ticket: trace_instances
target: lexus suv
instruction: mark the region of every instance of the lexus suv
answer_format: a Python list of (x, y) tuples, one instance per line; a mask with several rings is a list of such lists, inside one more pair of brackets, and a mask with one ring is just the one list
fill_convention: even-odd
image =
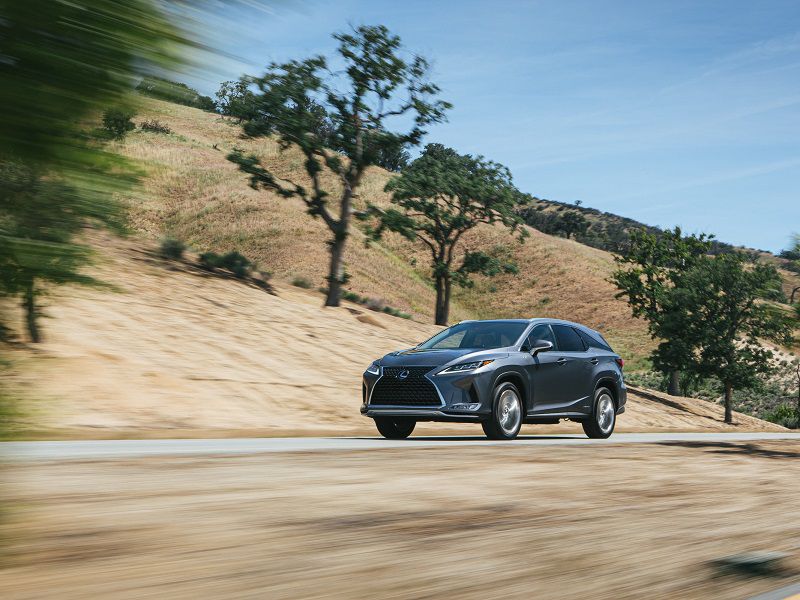
[(534, 319), (464, 321), (445, 329), (413, 348), (390, 353), (369, 365), (363, 376), (361, 413), (374, 420), (378, 430), (385, 438), (398, 439), (409, 437), (418, 421), (463, 422), (480, 422), (487, 437), (494, 439), (512, 439), (517, 436), (523, 423), (557, 423), (563, 419), (580, 422), (589, 438), (608, 438), (613, 432), (617, 416), (625, 411), (626, 389), (622, 374), (623, 359), (612, 350), (601, 334), (587, 327), (566, 320)]

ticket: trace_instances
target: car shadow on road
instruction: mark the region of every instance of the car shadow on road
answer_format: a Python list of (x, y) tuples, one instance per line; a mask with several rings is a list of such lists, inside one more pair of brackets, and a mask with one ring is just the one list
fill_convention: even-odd
[(656, 443), (666, 446), (674, 446), (699, 449), (705, 449), (715, 453), (733, 455), (738, 455), (759, 456), (769, 458), (800, 458), (800, 451), (781, 450), (763, 447), (757, 445), (752, 443), (748, 443), (701, 441), (665, 441)]

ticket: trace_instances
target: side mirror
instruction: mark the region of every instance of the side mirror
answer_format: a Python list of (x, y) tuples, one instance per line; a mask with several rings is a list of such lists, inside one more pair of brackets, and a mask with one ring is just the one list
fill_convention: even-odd
[(534, 341), (530, 350), (530, 353), (534, 356), (540, 352), (544, 352), (552, 350), (553, 346), (552, 342), (545, 340), (540, 339)]

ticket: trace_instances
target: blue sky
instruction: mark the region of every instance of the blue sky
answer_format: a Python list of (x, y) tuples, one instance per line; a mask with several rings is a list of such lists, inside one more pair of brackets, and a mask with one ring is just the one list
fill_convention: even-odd
[(447, 123), (432, 127), (426, 140), (444, 143), (463, 153), (480, 154), (510, 166), (519, 189), (541, 197), (587, 205), (660, 226), (682, 225), (686, 231), (714, 233), (723, 241), (776, 251), (787, 245), (791, 232), (800, 231), (800, 1), (635, 1), (423, 2), (282, 0), (268, 9), (242, 8), (211, 24), (212, 42), (241, 59), (217, 58), (211, 71), (189, 74), (189, 80), (207, 93), (213, 93), (219, 81), (244, 73), (259, 74), (269, 62), (332, 52), (336, 45), (329, 35), (353, 24), (384, 24), (401, 37), (408, 48), (433, 60), (433, 80), (443, 88), (442, 96), (454, 104)]

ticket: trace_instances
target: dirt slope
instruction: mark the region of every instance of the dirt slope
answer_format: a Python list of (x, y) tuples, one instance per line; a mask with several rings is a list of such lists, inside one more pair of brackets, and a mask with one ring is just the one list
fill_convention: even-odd
[[(165, 263), (154, 256), (155, 246), (140, 239), (120, 240), (97, 236), (94, 241), (103, 254), (95, 275), (120, 288), (115, 292), (67, 288), (46, 311), (54, 318), (46, 320), (46, 341), (37, 349), (17, 348), (12, 354), (15, 366), (9, 379), (30, 401), (31, 412), (21, 429), (45, 431), (47, 437), (270, 435), (345, 433), (374, 433), (370, 422), (359, 416), (360, 375), (371, 360), (391, 350), (406, 347), (430, 336), (438, 328), (366, 310), (356, 305), (322, 309), (320, 294), (277, 283), (272, 294), (240, 281), (207, 274), (186, 264)], [(663, 400), (632, 395), (628, 411), (619, 420), (619, 430), (727, 430), (721, 420), (721, 408), (695, 399)], [(737, 414), (738, 429), (780, 429), (773, 425)], [(578, 425), (566, 423), (555, 428), (529, 427), (528, 432), (580, 432)], [(448, 430), (477, 434), (480, 430), (466, 425)], [(440, 425), (426, 424), (420, 432), (446, 431)]]
[[(290, 201), (248, 188), (247, 179), (224, 157), (235, 145), (254, 152), (279, 175), (295, 177), (302, 172), (302, 157), (293, 152), (281, 153), (272, 139), (242, 140), (239, 127), (220, 117), (191, 108), (143, 98), (139, 119), (157, 118), (175, 131), (168, 136), (135, 130), (116, 149), (139, 162), (146, 172), (144, 186), (132, 200), (133, 227), (157, 239), (167, 232), (187, 241), (199, 250), (240, 251), (285, 282), (302, 275), (322, 287), (327, 270), (326, 240), (330, 237), (322, 222), (311, 219), (299, 201)], [(612, 255), (569, 240), (549, 236), (531, 229), (531, 238), (522, 246), (513, 241), (504, 230), (483, 227), (464, 237), (464, 248), (510, 246), (520, 267), (520, 275), (479, 280), (474, 290), (456, 290), (451, 320), (508, 316), (548, 316), (572, 319), (601, 329), (635, 369), (651, 346), (643, 324), (633, 319), (624, 303), (614, 298), (614, 288), (607, 280), (613, 266)], [(350, 240), (345, 257), (352, 291), (368, 297), (379, 298), (425, 321), (431, 321), (435, 293), (426, 280), (428, 259), (422, 250), (392, 235), (379, 245), (365, 246), (363, 233), (356, 227)], [(387, 203), (383, 188), (391, 174), (375, 167), (366, 175), (356, 203)]]

